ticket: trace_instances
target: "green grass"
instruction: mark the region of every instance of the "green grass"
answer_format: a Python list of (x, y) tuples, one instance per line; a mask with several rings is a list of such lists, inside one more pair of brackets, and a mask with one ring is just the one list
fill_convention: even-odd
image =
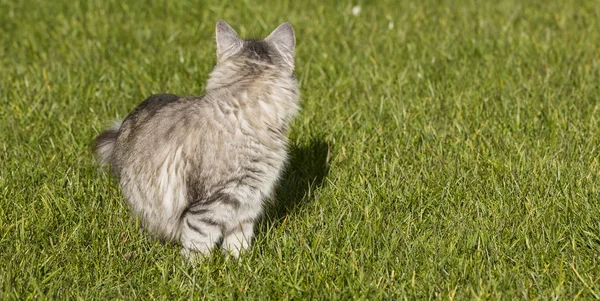
[[(178, 0), (152, 4), (134, 0), (80, 1), (0, 1), (0, 299), (226, 299), (271, 297), (275, 299), (600, 299), (600, 1), (588, 1), (382, 1), (328, 4), (321, 1), (293, 1), (192, 3)], [(297, 37), (297, 72), (303, 97), (302, 111), (291, 127), (291, 164), (278, 190), (278, 196), (258, 230), (253, 248), (236, 263), (218, 254), (195, 268), (184, 264), (177, 245), (161, 244), (141, 235), (113, 180), (96, 166), (90, 146), (94, 136), (114, 119), (122, 118), (150, 93), (201, 94), (215, 60), (214, 25), (218, 19), (225, 19), (243, 36), (263, 37), (283, 21), (293, 22)], [(363, 8), (357, 17), (350, 12), (357, 3)]]

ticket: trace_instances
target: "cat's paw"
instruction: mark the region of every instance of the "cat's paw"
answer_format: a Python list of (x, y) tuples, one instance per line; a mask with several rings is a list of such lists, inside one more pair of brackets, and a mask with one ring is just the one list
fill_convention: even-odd
[(240, 256), (240, 251), (237, 249), (233, 249), (221, 248), (222, 252), (224, 255), (226, 260), (238, 260)]
[(196, 265), (200, 264), (210, 258), (210, 251), (206, 252), (199, 252), (195, 250), (191, 250), (186, 248), (182, 248), (180, 252), (183, 258), (184, 263), (193, 264), (191, 265)]
[(236, 264), (241, 267), (243, 261), (242, 258), (246, 252), (245, 251), (247, 250), (241, 250), (241, 252), (236, 250), (230, 250), (222, 248), (221, 250), (225, 261), (231, 264)]

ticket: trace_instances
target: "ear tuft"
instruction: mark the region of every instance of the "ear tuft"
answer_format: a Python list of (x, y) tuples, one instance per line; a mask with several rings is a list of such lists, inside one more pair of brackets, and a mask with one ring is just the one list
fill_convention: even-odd
[(237, 51), (241, 45), (241, 40), (233, 28), (231, 28), (224, 20), (219, 20), (216, 25), (216, 36), (217, 52), (217, 56), (218, 60), (222, 60), (225, 56), (229, 56)]

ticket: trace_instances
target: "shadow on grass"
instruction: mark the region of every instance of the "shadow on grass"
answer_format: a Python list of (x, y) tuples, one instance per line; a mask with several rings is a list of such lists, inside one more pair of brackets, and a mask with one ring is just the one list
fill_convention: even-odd
[(311, 140), (305, 144), (298, 144), (290, 145), (289, 152), (289, 161), (282, 175), (275, 193), (275, 198), (272, 204), (267, 209), (265, 223), (270, 224), (277, 223), (295, 209), (312, 201), (315, 199), (315, 190), (323, 185), (323, 182), (329, 171), (328, 161), (328, 157), (330, 153), (330, 144), (321, 138)]

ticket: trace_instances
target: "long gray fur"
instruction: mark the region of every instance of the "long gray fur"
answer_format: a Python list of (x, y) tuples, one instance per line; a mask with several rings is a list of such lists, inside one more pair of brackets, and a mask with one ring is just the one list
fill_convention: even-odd
[(140, 104), (121, 122), (96, 137), (95, 147), (100, 165), (108, 164), (119, 179), (120, 187), (134, 214), (140, 218), (146, 230), (161, 239), (180, 242), (186, 256), (207, 255), (222, 239), (222, 247), (237, 257), (242, 249), (249, 247), (253, 234), (255, 223), (262, 213), (264, 201), (271, 195), (287, 158), (287, 130), (291, 120), (298, 110), (299, 92), (293, 72), (295, 40), (293, 28), (289, 23), (283, 23), (264, 40), (242, 40), (224, 20), (216, 24), (217, 63), (209, 78), (204, 97), (180, 97), (170, 94), (153, 95)]

